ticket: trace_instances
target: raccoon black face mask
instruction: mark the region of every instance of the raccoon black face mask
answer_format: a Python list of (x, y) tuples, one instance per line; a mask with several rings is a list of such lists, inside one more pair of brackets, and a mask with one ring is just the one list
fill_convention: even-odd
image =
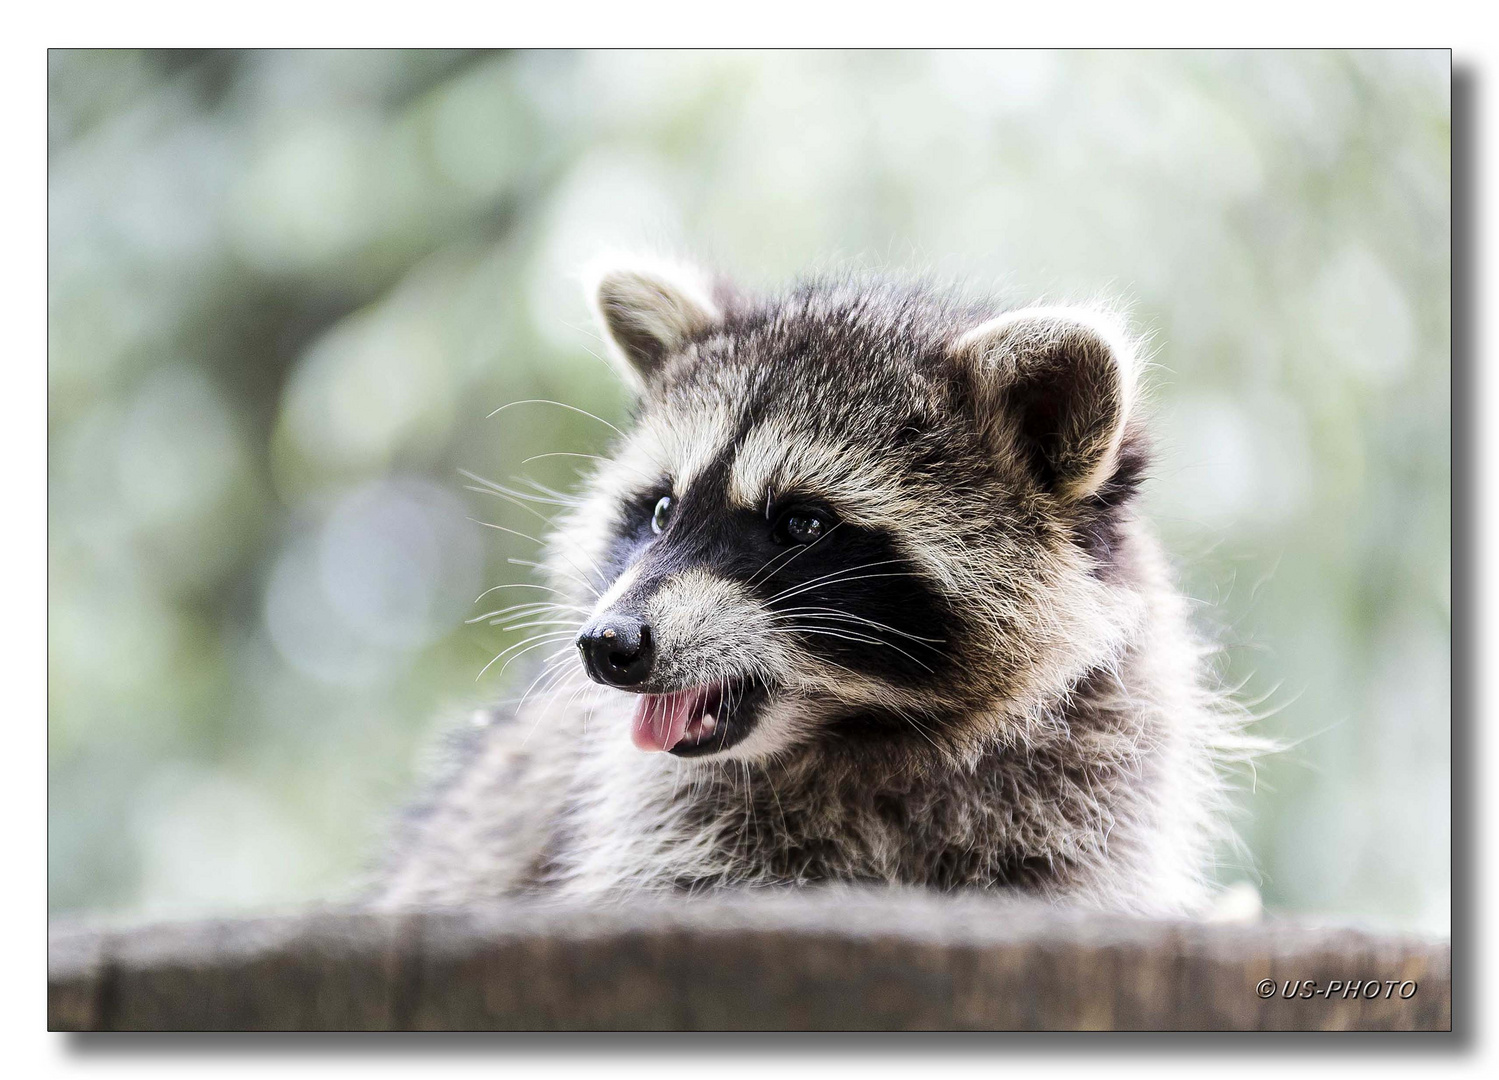
[(834, 879), (1007, 887), (1148, 911), (1188, 911), (1202, 899), (1210, 847), (1221, 837), (1222, 763), (1245, 749), (1236, 718), (1203, 685), (1203, 654), (1133, 502), (1147, 461), (1136, 344), (1119, 318), (1102, 309), (1043, 307), (1006, 310), (891, 283), (808, 281), (775, 298), (750, 297), (687, 267), (639, 260), (600, 268), (589, 292), (613, 359), (638, 396), (638, 415), (558, 522), (548, 563), (561, 612), (577, 616), (575, 653), (555, 657), (524, 717), (491, 724), (415, 832), (388, 896), (453, 899), (533, 887), (580, 893)]

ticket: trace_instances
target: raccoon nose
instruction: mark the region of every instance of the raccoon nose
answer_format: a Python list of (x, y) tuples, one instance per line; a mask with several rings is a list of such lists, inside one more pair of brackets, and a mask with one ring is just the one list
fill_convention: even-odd
[(604, 618), (584, 628), (577, 640), (588, 675), (597, 682), (618, 687), (628, 687), (640, 684), (649, 675), (654, 658), (651, 630), (643, 620), (627, 615), (612, 615)]

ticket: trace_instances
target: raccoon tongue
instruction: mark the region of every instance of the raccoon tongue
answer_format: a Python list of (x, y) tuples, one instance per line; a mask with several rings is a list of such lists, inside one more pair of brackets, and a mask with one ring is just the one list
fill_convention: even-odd
[(709, 702), (711, 690), (705, 686), (664, 694), (642, 696), (633, 719), (632, 740), (636, 747), (647, 752), (667, 752), (682, 740), (690, 723), (703, 715)]

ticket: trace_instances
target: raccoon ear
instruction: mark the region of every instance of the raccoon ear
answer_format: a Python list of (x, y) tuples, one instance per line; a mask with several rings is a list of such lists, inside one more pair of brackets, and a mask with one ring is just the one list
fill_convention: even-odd
[(1000, 444), (1021, 455), (1042, 487), (1064, 499), (1085, 499), (1114, 474), (1120, 445), (1136, 393), (1137, 367), (1135, 348), (1123, 326), (1115, 317), (1086, 309), (1036, 307), (1005, 314), (970, 330), (955, 342), (950, 352), (971, 371), (981, 412), (992, 421), (991, 431)]
[(714, 298), (713, 282), (706, 274), (687, 266), (654, 259), (602, 260), (594, 264), (589, 274), (591, 302), (609, 345), (609, 352), (628, 382), (638, 389), (649, 383), (667, 357), (722, 321), (723, 312)]

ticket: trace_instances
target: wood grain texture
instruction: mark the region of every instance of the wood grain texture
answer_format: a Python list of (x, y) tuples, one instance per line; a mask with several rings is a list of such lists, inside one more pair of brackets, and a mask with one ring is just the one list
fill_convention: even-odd
[[(277, 917), (130, 927), (53, 926), (49, 951), (49, 1024), (53, 1030), (429, 1030), (1066, 1029), (1237, 1030), (1276, 1029), (1451, 1029), (1450, 944), (1440, 941), (1284, 920), (1238, 925), (1165, 922), (1057, 910), (986, 896), (838, 890), (779, 893), (583, 908), (516, 901), (471, 909), (386, 914), (330, 909)], [(1272, 979), (1276, 996), (1262, 999), (1257, 986)], [(1325, 989), (1357, 981), (1360, 991)]]

